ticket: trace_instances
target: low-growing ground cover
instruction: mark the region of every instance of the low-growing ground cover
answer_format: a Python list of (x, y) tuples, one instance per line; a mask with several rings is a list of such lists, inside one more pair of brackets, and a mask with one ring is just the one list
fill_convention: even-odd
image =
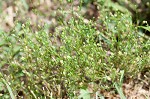
[[(33, 0), (31, 5), (30, 0), (24, 1), (26, 0), (19, 1), (15, 0), (15, 1), (2, 2), (3, 9), (7, 5), (5, 10), (1, 12), (1, 20), (6, 18), (3, 23), (0, 33), (0, 80), (0, 97), (4, 98), (21, 99), (21, 98), (28, 99), (36, 99), (79, 98), (87, 99), (94, 98), (98, 99), (98, 97), (102, 98), (119, 98), (123, 99), (128, 98), (149, 98), (149, 92), (150, 78), (149, 72), (150, 64), (149, 60), (150, 54), (150, 42), (149, 37), (139, 30), (142, 27), (149, 31), (149, 27), (138, 26), (133, 24), (132, 15), (127, 9), (109, 0), (106, 2), (105, 0), (91, 1), (86, 0), (80, 1), (56, 1), (42, 0), (38, 2)], [(12, 20), (7, 20), (8, 15)], [(15, 17), (10, 15), (16, 13)]]

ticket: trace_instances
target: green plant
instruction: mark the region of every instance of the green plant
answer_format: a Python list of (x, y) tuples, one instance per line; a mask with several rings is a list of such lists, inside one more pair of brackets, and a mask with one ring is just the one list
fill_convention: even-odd
[[(48, 25), (38, 26), (37, 30), (33, 30), (29, 20), (26, 23), (22, 24), (18, 22), (13, 30), (9, 32), (0, 31), (0, 62), (1, 75), (8, 76), (6, 81), (10, 83), (11, 87), (7, 86), (8, 91), (4, 89), (5, 94), (11, 94), (10, 98), (11, 97), (19, 97), (18, 93), (22, 93), (24, 97), (29, 99), (36, 98), (34, 99), (43, 98), (66, 98), (64, 97), (72, 98), (76, 97), (75, 91), (82, 89), (82, 94), (78, 96), (85, 94), (89, 97), (89, 93), (85, 90), (90, 82), (97, 83), (97, 87), (103, 90), (109, 90), (115, 87), (120, 95), (124, 98), (123, 92), (120, 88), (124, 77), (136, 77), (137, 74), (142, 71), (146, 68), (150, 66), (149, 60), (150, 52), (149, 54), (150, 46), (149, 48), (150, 41), (147, 37), (141, 36), (136, 26), (132, 22), (132, 18), (130, 14), (121, 7), (109, 1), (109, 6), (102, 0), (100, 0), (101, 2), (99, 6), (101, 7), (101, 17), (94, 21), (85, 19), (83, 15), (79, 12), (78, 14), (75, 12), (69, 10), (68, 13), (63, 10), (59, 19), (59, 25), (54, 33), (47, 32), (50, 26)], [(64, 22), (64, 18), (68, 15), (70, 15), (73, 17)], [(117, 9), (114, 9), (113, 5), (117, 6)], [(7, 85), (2, 77), (0, 78), (3, 79), (3, 83)], [(27, 7), (26, 2), (23, 6)], [(116, 82), (115, 86), (112, 85)], [(71, 3), (71, 0), (67, 1)]]

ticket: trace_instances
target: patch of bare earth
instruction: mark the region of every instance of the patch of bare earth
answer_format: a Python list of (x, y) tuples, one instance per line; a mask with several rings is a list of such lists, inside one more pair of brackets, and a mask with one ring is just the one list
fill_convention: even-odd
[[(140, 74), (138, 76), (136, 79), (126, 79), (122, 85), (123, 94), (124, 94), (127, 99), (150, 99), (150, 75), (147, 71), (144, 75)], [(92, 99), (100, 99), (99, 96), (100, 95), (104, 97), (106, 99), (120, 99), (120, 97), (116, 90), (117, 89), (114, 89), (109, 91), (98, 89), (98, 91), (94, 89), (97, 85), (93, 84), (89, 84), (88, 89), (89, 92), (92, 93), (91, 96)]]

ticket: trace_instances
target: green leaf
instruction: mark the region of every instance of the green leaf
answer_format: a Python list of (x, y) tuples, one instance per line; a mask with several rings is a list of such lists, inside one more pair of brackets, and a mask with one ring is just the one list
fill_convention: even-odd
[(29, 7), (26, 1), (27, 0), (21, 0), (22, 3), (26, 10), (28, 10)]
[(67, 2), (71, 3), (73, 1), (71, 0), (67, 0)]
[(18, 46), (14, 46), (13, 53), (13, 57), (19, 53), (20, 52), (20, 48), (22, 47)]
[(15, 99), (15, 97), (13, 93), (11, 88), (5, 79), (1, 78), (3, 82), (6, 86), (8, 90), (11, 97), (11, 99)]
[(121, 75), (120, 79), (120, 83), (124, 82), (123, 81), (124, 74), (124, 70), (122, 70), (121, 72), (120, 70)]
[(84, 99), (91, 99), (90, 96), (90, 92), (87, 90), (82, 89), (81, 88), (80, 93), (79, 99), (81, 98)]
[(112, 2), (111, 0), (107, 0), (106, 4), (105, 5), (105, 6), (110, 7), (111, 7), (115, 10), (117, 10), (115, 11), (119, 10), (123, 12), (127, 12), (129, 11), (122, 6), (117, 3)]
[(1, 81), (0, 84), (0, 91), (4, 90), (4, 85)]
[(117, 83), (113, 84), (115, 85), (115, 87), (117, 90), (119, 94), (121, 99), (126, 99), (126, 98), (123, 93), (122, 88), (120, 86), (119, 87)]
[(0, 47), (5, 45), (6, 44), (5, 40), (1, 40), (0, 43)]
[(139, 28), (142, 28), (150, 32), (150, 26), (145, 27), (147, 26), (139, 26)]

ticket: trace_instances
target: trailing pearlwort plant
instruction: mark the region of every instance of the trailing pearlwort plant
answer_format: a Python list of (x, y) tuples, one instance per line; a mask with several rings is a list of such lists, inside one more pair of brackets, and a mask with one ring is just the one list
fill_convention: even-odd
[[(47, 32), (49, 28), (49, 25), (39, 26), (37, 30), (33, 30), (30, 21), (25, 22), (27, 23), (21, 24), (18, 22), (12, 31), (8, 32), (0, 31), (0, 78), (3, 82), (0, 82), (0, 94), (2, 98), (9, 98), (24, 97), (28, 99), (32, 99), (33, 98), (37, 99), (62, 98), (77, 98), (78, 96), (81, 98), (86, 97), (90, 98), (90, 95), (95, 93), (98, 89), (111, 91), (113, 87), (117, 91), (121, 97), (125, 98), (121, 87), (124, 79), (129, 77), (132, 78), (136, 77), (138, 73), (145, 71), (150, 65), (149, 59), (150, 55), (150, 40), (145, 36), (141, 35), (136, 26), (132, 23), (132, 19), (131, 15), (127, 12), (116, 11), (112, 12), (111, 5), (106, 7), (106, 4), (101, 1), (101, 17), (96, 20), (98, 21), (89, 20), (85, 19), (80, 13), (81, 9), (78, 13), (68, 10), (71, 12), (66, 12), (63, 10), (61, 14), (62, 16), (58, 18), (60, 26), (52, 33)], [(87, 89), (89, 87), (89, 83), (93, 83), (97, 85), (93, 87), (93, 92), (88, 92)], [(69, 21), (63, 21), (67, 14), (73, 16), (67, 20)], [(82, 94), (79, 95), (79, 89)]]

